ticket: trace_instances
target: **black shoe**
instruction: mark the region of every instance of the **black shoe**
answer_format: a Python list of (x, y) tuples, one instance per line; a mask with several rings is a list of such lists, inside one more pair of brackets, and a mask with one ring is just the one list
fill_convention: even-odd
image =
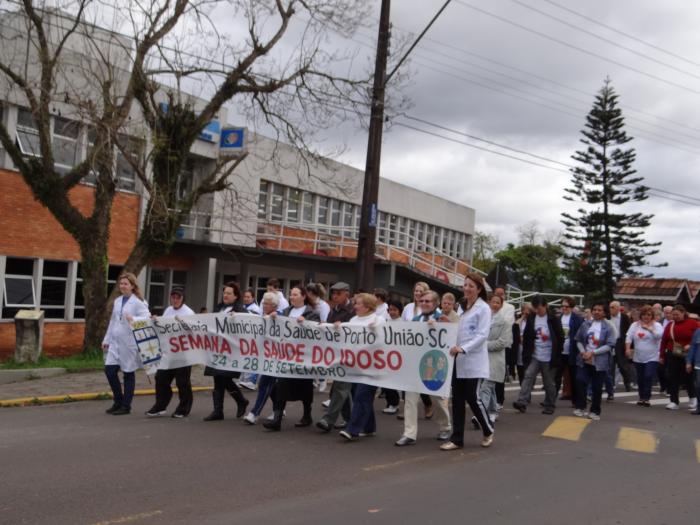
[(331, 431), (331, 426), (324, 419), (320, 419), (322, 420), (317, 421), (316, 426), (325, 433), (327, 433)]
[(301, 417), (303, 418), (296, 423), (295, 422), (295, 427), (305, 427), (309, 426), (313, 423), (310, 417)]
[(263, 427), (268, 430), (277, 431), (281, 431), (281, 423), (283, 415), (283, 411), (274, 411), (272, 416), (274, 416), (272, 420), (267, 420), (263, 422)]
[(109, 408), (104, 411), (108, 414), (113, 414), (115, 411), (119, 409), (121, 405), (120, 405), (117, 403), (113, 403), (113, 405)]
[(554, 414), (555, 410), (552, 408), (545, 408), (542, 412), (542, 414), (549, 415), (550, 415)]
[(205, 421), (214, 421), (223, 420), (224, 416), (222, 412), (214, 411), (207, 416), (202, 419)]
[(115, 416), (120, 415), (125, 415), (130, 414), (130, 409), (122, 406), (110, 413)]
[(607, 399), (608, 402), (610, 402), (614, 401), (614, 395), (612, 394), (608, 394)]
[(539, 406), (544, 408), (545, 406), (544, 402), (540, 402), (539, 405)]
[(700, 408), (699, 408), (695, 410), (691, 412), (689, 412), (693, 415), (700, 415)]
[(248, 399), (245, 399), (241, 400), (237, 405), (236, 419), (237, 418), (239, 418), (245, 415), (248, 404), (249, 406), (249, 401)]
[(517, 402), (514, 402), (512, 406), (521, 413), (525, 413), (527, 408), (525, 404)]

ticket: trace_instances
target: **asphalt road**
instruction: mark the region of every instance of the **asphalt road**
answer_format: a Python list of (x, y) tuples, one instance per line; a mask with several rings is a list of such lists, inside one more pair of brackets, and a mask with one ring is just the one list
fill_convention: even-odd
[[(571, 419), (567, 402), (560, 402), (555, 417), (542, 415), (533, 405), (526, 415), (505, 409), (497, 425), (495, 443), (489, 450), (479, 447), (479, 433), (469, 431), (463, 451), (441, 452), (435, 439), (437, 427), (433, 421), (419, 420), (419, 441), (414, 447), (393, 447), (403, 425), (393, 416), (378, 415), (379, 435), (348, 444), (334, 433), (324, 435), (314, 428), (296, 429), (292, 425), (300, 415), (299, 403), (290, 404), (282, 433), (271, 433), (232, 418), (208, 424), (200, 420), (211, 408), (208, 394), (196, 394), (193, 414), (185, 420), (147, 419), (142, 415), (153, 400), (137, 397), (132, 415), (119, 417), (104, 415), (108, 402), (85, 402), (62, 405), (0, 409), (0, 523), (101, 524), (229, 524), (233, 523), (338, 524), (377, 523), (388, 524), (473, 522), (487, 524), (514, 523), (685, 524), (697, 522), (700, 511), (700, 416), (663, 410), (663, 404), (647, 409), (626, 403), (635, 397), (622, 397), (604, 406), (603, 420), (587, 423)], [(316, 417), (325, 395), (317, 395)], [(232, 400), (227, 400), (228, 415), (236, 408)]]

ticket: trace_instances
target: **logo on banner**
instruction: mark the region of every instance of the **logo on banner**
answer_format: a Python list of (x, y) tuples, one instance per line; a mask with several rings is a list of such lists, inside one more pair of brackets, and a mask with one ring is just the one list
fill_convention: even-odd
[(448, 363), (444, 354), (437, 350), (430, 350), (424, 354), (420, 361), (419, 370), (421, 380), (426, 387), (432, 391), (440, 390), (447, 380)]
[(161, 360), (162, 352), (158, 336), (155, 329), (149, 321), (136, 321), (131, 325), (141, 359), (144, 366), (155, 364)]

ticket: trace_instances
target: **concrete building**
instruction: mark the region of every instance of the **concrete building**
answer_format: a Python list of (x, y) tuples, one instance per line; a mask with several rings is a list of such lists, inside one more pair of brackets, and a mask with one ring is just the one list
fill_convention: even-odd
[[(171, 255), (152, 262), (139, 276), (152, 311), (157, 313), (166, 307), (170, 289), (177, 284), (187, 288), (187, 302), (196, 310), (204, 306), (210, 310), (219, 300), (221, 284), (233, 279), (263, 295), (267, 278), (279, 278), (285, 293), (296, 283), (312, 281), (328, 284), (340, 280), (353, 283), (364, 172), (329, 159), (310, 160), (293, 148), (265, 137), (251, 134), (247, 139), (248, 157), (231, 176), (232, 190), (204, 197), (181, 228)], [(0, 298), (0, 359), (11, 354), (14, 348), (14, 316), (20, 308), (40, 308), (46, 312), (44, 352), (57, 355), (75, 352), (82, 342), (84, 311), (81, 292), (80, 253), (77, 245), (45, 208), (35, 200), (6, 152), (0, 148)], [(414, 281), (427, 280), (435, 290), (459, 292), (471, 258), (475, 210), (383, 178), (380, 186), (376, 262), (376, 286), (388, 289), (396, 297), (409, 298)], [(109, 250), (109, 280), (114, 283), (137, 238), (145, 197), (130, 162), (118, 151), (114, 168), (120, 190), (115, 200)], [(94, 132), (70, 103), (70, 97), (58, 98), (52, 108), (51, 137), (56, 154), (56, 169), (66, 171), (86, 157)], [(0, 121), (26, 156), (39, 155), (37, 128), (20, 92), (0, 88)], [(228, 119), (224, 110), (193, 145), (188, 171), (194, 181), (214, 165), (221, 152), (220, 131)], [(150, 146), (136, 107), (127, 130), (132, 160), (143, 163)], [(72, 202), (85, 214), (92, 208), (94, 182), (88, 177), (70, 193)], [(71, 56), (75, 60), (90, 52), (78, 41), (71, 40)], [(77, 73), (67, 66), (60, 71), (66, 76), (66, 85), (80, 84), (70, 77)], [(21, 24), (4, 24), (1, 31), (21, 31)], [(196, 107), (205, 102), (191, 98)], [(6, 80), (0, 80), (1, 88), (7, 88)]]

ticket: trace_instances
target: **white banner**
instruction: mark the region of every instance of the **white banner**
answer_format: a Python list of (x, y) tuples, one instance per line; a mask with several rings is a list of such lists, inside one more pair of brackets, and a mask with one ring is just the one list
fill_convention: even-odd
[(448, 350), (456, 343), (457, 325), (452, 323), (389, 322), (372, 327), (344, 324), (337, 326), (306, 321), (302, 323), (286, 317), (265, 317), (249, 314), (201, 314), (197, 315), (134, 322), (132, 326), (144, 367), (151, 373), (157, 368), (166, 369), (199, 364), (222, 370), (256, 373), (279, 377), (308, 378), (324, 378), (442, 396), (449, 396), (453, 362)]

